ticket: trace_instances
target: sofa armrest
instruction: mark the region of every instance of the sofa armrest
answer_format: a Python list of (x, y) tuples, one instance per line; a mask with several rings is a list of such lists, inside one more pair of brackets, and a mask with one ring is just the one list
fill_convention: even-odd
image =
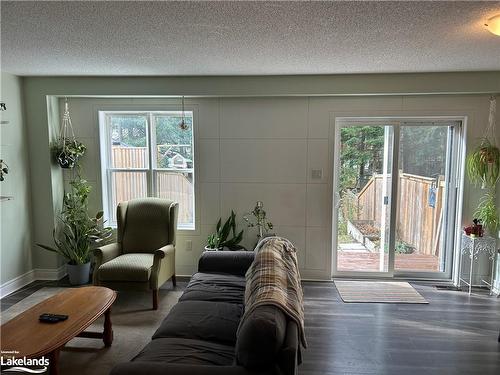
[(121, 247), (119, 243), (110, 243), (112, 244), (105, 245), (97, 248), (93, 250), (93, 252), (96, 262), (96, 268), (102, 264), (107, 262), (115, 258), (121, 254)]
[(288, 320), (286, 334), (282, 349), (279, 353), (279, 366), (283, 373), (293, 375), (298, 373), (298, 365), (302, 363), (301, 357), (298, 327), (294, 320)]
[(198, 272), (213, 273), (226, 273), (240, 276), (244, 276), (254, 259), (254, 251), (205, 251), (199, 259), (198, 268)]
[[(146, 374), (151, 375), (233, 375), (256, 375), (256, 373), (248, 370), (241, 366), (227, 366), (205, 365), (199, 365), (179, 364), (159, 362), (133, 361), (135, 362), (121, 363), (114, 367), (110, 373), (110, 375), (142, 375)], [(258, 375), (275, 375), (274, 368), (267, 370), (259, 371)]]

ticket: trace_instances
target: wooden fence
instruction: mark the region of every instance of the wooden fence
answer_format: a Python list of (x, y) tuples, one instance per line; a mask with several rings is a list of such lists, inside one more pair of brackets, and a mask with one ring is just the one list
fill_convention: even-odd
[[(156, 173), (156, 195), (161, 198), (170, 199), (179, 203), (179, 210), (178, 219), (179, 223), (192, 223), (194, 214), (193, 197), (194, 192), (192, 178), (192, 173), (165, 171), (158, 170)], [(114, 208), (120, 202), (140, 197), (145, 197), (148, 195), (147, 180), (147, 173), (142, 171), (114, 171), (112, 176), (113, 200)], [(112, 154), (113, 168), (147, 168), (147, 156), (146, 148), (140, 147), (134, 147), (112, 146)]]
[[(430, 254), (438, 256), (440, 247), (440, 238), (442, 230), (444, 189), (444, 177), (440, 176), (437, 183), (435, 178), (399, 173), (399, 188), (397, 226), (397, 239), (415, 247), (417, 252), (421, 254)], [(383, 213), (382, 210), (388, 206), (383, 206), (383, 175), (374, 175), (365, 186), (357, 195), (357, 210), (356, 215), (358, 220), (371, 220), (378, 224)], [(434, 189), (434, 201), (431, 205), (431, 189)], [(391, 183), (389, 178), (387, 184)]]

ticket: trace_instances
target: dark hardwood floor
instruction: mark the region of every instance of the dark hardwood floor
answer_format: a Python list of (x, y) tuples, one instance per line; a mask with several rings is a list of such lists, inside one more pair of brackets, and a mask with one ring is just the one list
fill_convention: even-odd
[(429, 305), (407, 304), (343, 303), (333, 283), (327, 282), (304, 282), (306, 320), (305, 324), (308, 349), (303, 352), (303, 363), (299, 370), (300, 375), (359, 374), (396, 374), (400, 375), (421, 374), (500, 374), (500, 345), (497, 341), (500, 327), (500, 299), (488, 296), (483, 290), (470, 297), (464, 292), (437, 289), (431, 285), (411, 284), (429, 301)]
[[(407, 304), (343, 303), (332, 282), (304, 282), (306, 320), (305, 324), (308, 347), (303, 353), (303, 362), (299, 369), (299, 375), (370, 374), (390, 375), (437, 374), (441, 375), (490, 374), (500, 375), (500, 345), (497, 341), (500, 327), (500, 299), (488, 296), (483, 290), (470, 297), (464, 292), (437, 289), (431, 285), (411, 284), (431, 303), (427, 305)], [(67, 280), (55, 282), (36, 282), (1, 300), (2, 311), (45, 286), (68, 286)], [(185, 287), (186, 280), (181, 280), (180, 287)]]

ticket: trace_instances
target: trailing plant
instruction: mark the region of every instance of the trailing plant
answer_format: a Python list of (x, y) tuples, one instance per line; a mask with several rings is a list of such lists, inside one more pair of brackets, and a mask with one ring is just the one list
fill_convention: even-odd
[(60, 254), (67, 259), (68, 263), (73, 265), (84, 264), (90, 261), (90, 256), (93, 246), (98, 243), (104, 242), (111, 237), (112, 231), (111, 227), (103, 227), (103, 212), (99, 211), (93, 218), (88, 215), (88, 198), (91, 191), (91, 187), (86, 180), (77, 177), (70, 182), (70, 191), (65, 194), (63, 200), (63, 208), (61, 212), (58, 216), (58, 223), (53, 231), (54, 247), (41, 244), (36, 244), (46, 250)]
[[(243, 237), (243, 229), (237, 235), (236, 224), (236, 215), (232, 210), (230, 216), (222, 226), (220, 217), (218, 221), (216, 227), (216, 233), (209, 235), (207, 239), (207, 247), (213, 249), (221, 249), (225, 247), (232, 249), (240, 248), (238, 245), (241, 241)], [(228, 238), (231, 233), (232, 237)]]
[(75, 139), (67, 138), (60, 138), (51, 145), (51, 150), (55, 160), (57, 161), (62, 168), (74, 168), (78, 163), (79, 158), (83, 156), (86, 150), (86, 146), (80, 142)]
[(487, 228), (491, 233), (496, 233), (497, 230), (500, 229), (500, 222), (499, 213), (496, 206), (495, 198), (495, 189), (492, 189), (482, 197), (478, 206), (474, 213), (474, 217), (478, 219), (482, 222), (483, 226)]
[(494, 187), (498, 182), (500, 178), (500, 150), (486, 138), (483, 138), (479, 146), (471, 153), (467, 157), (467, 174), (472, 183), (477, 185), (481, 184), (485, 187)]
[(78, 159), (83, 156), (86, 150), (86, 146), (82, 142), (77, 141), (73, 130), (68, 101), (66, 97), (64, 105), (64, 113), (63, 113), (60, 131), (57, 141), (51, 144), (51, 149), (55, 159), (62, 168), (73, 168), (78, 165)]

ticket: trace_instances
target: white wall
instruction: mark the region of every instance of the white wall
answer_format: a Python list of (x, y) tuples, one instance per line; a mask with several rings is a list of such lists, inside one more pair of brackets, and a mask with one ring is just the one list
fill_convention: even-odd
[(0, 125), (1, 133), (0, 157), (9, 165), (9, 174), (5, 176), (5, 180), (0, 183), (1, 196), (13, 196), (12, 200), (0, 202), (1, 218), (1, 241), (0, 254), (2, 294), (7, 293), (31, 281), (33, 277), (30, 272), (32, 268), (31, 243), (31, 211), (27, 135), (24, 120), (22, 101), (22, 79), (9, 74), (1, 73), (1, 101), (6, 103), (7, 111), (1, 112), (1, 120), (10, 122)]
[[(177, 274), (187, 274), (194, 272), (207, 235), (213, 232), (218, 217), (226, 218), (233, 208), (241, 219), (242, 214), (251, 210), (257, 200), (262, 200), (277, 233), (291, 239), (299, 249), (299, 263), (303, 278), (328, 279), (331, 274), (331, 246), (332, 180), (334, 135), (333, 129), (336, 117), (348, 115), (365, 116), (418, 116), (431, 115), (468, 116), (468, 145), (475, 145), (486, 125), (488, 113), (488, 98), (484, 96), (402, 96), (372, 97), (318, 97), (198, 98), (186, 100), (186, 106), (194, 109), (197, 118), (195, 134), (197, 227), (195, 232), (183, 231), (179, 235), (177, 257)], [(70, 98), (70, 110), (76, 134), (89, 148), (83, 162), (84, 174), (95, 188), (90, 207), (95, 210), (102, 208), (97, 111), (101, 109), (123, 109), (138, 110), (159, 109), (179, 105), (179, 100), (167, 99), (126, 99)], [(469, 221), (480, 193), (465, 184), (463, 222)], [(244, 244), (250, 247), (255, 242), (255, 232), (246, 231)], [(312, 169), (322, 169), (322, 179), (312, 179)], [(193, 240), (193, 251), (186, 251), (186, 240)]]

